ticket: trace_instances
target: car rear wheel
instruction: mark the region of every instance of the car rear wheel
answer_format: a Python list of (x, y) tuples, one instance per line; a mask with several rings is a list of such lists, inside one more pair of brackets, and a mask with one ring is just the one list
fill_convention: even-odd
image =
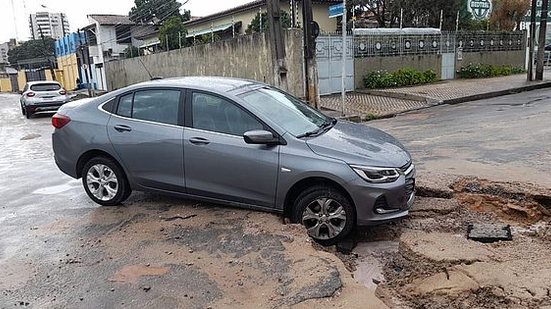
[(29, 109), (25, 108), (24, 114), (28, 120), (29, 119), (30, 119), (33, 114), (33, 113), (30, 112)]
[(26, 113), (25, 109), (21, 103), (21, 109), (22, 115), (26, 115)]
[(88, 161), (84, 166), (82, 172), (82, 180), (84, 188), (89, 197), (95, 202), (104, 206), (112, 206), (119, 205), (129, 197), (131, 190), (125, 175), (121, 168), (111, 159), (104, 157), (97, 157)]
[(355, 223), (355, 210), (350, 200), (337, 189), (326, 186), (316, 186), (308, 189), (301, 193), (295, 201), (293, 217), (293, 221), (302, 224), (306, 229), (309, 236), (322, 245), (327, 246), (332, 245), (345, 238), (353, 230)]

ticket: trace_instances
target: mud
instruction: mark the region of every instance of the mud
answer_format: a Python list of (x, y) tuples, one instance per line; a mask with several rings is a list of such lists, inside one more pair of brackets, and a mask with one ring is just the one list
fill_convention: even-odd
[[(422, 197), (418, 199), (409, 219), (398, 223), (390, 234), (398, 234), (394, 239), (399, 245), (399, 251), (377, 257), (378, 262), (383, 264), (383, 279), (376, 289), (376, 293), (389, 307), (396, 308), (538, 308), (551, 305), (551, 266), (550, 217), (542, 210), (550, 194), (549, 190), (532, 184), (500, 182), (492, 182), (469, 177), (455, 179), (447, 183), (447, 187), (453, 192), (449, 198)], [(466, 239), (467, 226), (472, 223), (504, 223), (512, 225), (513, 241), (485, 244)], [(442, 197), (438, 192), (449, 191), (441, 186), (437, 188), (429, 188), (423, 192), (437, 192), (436, 196)]]

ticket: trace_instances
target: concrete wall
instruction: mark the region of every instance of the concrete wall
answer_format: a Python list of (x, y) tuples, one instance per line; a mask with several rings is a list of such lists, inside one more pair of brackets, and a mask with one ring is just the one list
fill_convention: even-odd
[(386, 71), (391, 72), (396, 71), (402, 68), (411, 68), (423, 71), (430, 69), (432, 69), (437, 75), (439, 79), (441, 76), (441, 70), (442, 64), (441, 55), (433, 54), (429, 54), (425, 55), (396, 56), (380, 57), (365, 57), (355, 58), (354, 68), (355, 80), (355, 85), (356, 89), (364, 88), (363, 83), (363, 78), (367, 73), (375, 71)]
[[(273, 71), (271, 47), (264, 32), (252, 35), (242, 36), (237, 38), (223, 41), (140, 57), (144, 64), (153, 76), (171, 77), (200, 75), (205, 76), (220, 76), (246, 78), (274, 84), (275, 77)], [(304, 96), (302, 33), (298, 30), (285, 31), (286, 54), (286, 60), (288, 71), (288, 91), (293, 94), (302, 97)], [(109, 90), (117, 89), (132, 84), (150, 79), (139, 58), (132, 58), (123, 60), (106, 63), (105, 68)]]
[(462, 67), (471, 64), (488, 64), (500, 66), (503, 65), (511, 65), (511, 66), (524, 68), (525, 64), (526, 54), (526, 50), (521, 50), (517, 51), (504, 51), (482, 52), (475, 52), (463, 53), (463, 57), (462, 61), (457, 60), (456, 56), (456, 71)]

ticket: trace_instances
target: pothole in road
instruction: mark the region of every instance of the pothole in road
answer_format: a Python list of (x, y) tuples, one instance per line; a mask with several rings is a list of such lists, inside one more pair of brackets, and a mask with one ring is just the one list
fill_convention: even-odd
[(418, 188), (418, 195), (424, 197), (435, 198), (454, 199), (458, 201), (460, 205), (477, 212), (481, 212), (494, 214), (507, 223), (515, 223), (525, 225), (530, 225), (540, 221), (547, 217), (551, 217), (551, 190), (531, 184), (516, 182), (498, 182), (481, 179), (474, 177), (467, 177), (455, 181), (447, 187), (443, 186), (436, 188), (429, 186), (422, 186)]
[[(376, 293), (389, 307), (436, 308), (460, 308), (477, 307), (500, 308), (508, 307), (523, 308), (537, 308), (551, 303), (548, 284), (551, 280), (551, 262), (548, 258), (551, 253), (551, 229), (550, 224), (551, 190), (532, 184), (499, 182), (473, 178), (452, 179), (442, 186), (442, 182), (420, 189), (422, 195), (430, 197), (420, 197), (410, 213), (410, 217), (394, 227), (390, 226), (389, 234), (398, 234), (392, 241), (399, 243), (398, 252), (381, 255), (370, 267), (377, 267), (381, 261), (384, 279), (377, 287)], [(513, 230), (513, 241), (486, 244), (467, 239), (467, 228), (469, 224), (505, 224), (510, 224)], [(366, 255), (360, 254), (359, 261)], [(359, 271), (360, 263), (356, 263)]]

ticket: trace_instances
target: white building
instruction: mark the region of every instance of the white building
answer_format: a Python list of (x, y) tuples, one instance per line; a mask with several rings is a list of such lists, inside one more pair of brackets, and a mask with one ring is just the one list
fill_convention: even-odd
[(8, 42), (0, 44), (0, 64), (8, 64), (8, 53), (9, 49)]
[(133, 40), (132, 29), (135, 24), (129, 20), (129, 16), (119, 15), (93, 14), (88, 16), (88, 20), (90, 25), (84, 28), (88, 37), (91, 67), (92, 74), (96, 83), (96, 89), (103, 90), (108, 90), (105, 72), (104, 64), (110, 61), (121, 59), (128, 47), (132, 45)]
[(33, 39), (40, 39), (42, 34), (46, 37), (51, 37), (55, 39), (59, 39), (70, 33), (70, 29), (68, 19), (64, 13), (37, 12), (36, 14), (31, 14), (29, 20), (29, 24), (31, 35)]
[(0, 44), (0, 64), (7, 64), (9, 63), (8, 54), (9, 50), (15, 48), (16, 44), (16, 40), (14, 39), (10, 39), (10, 41), (6, 42)]

